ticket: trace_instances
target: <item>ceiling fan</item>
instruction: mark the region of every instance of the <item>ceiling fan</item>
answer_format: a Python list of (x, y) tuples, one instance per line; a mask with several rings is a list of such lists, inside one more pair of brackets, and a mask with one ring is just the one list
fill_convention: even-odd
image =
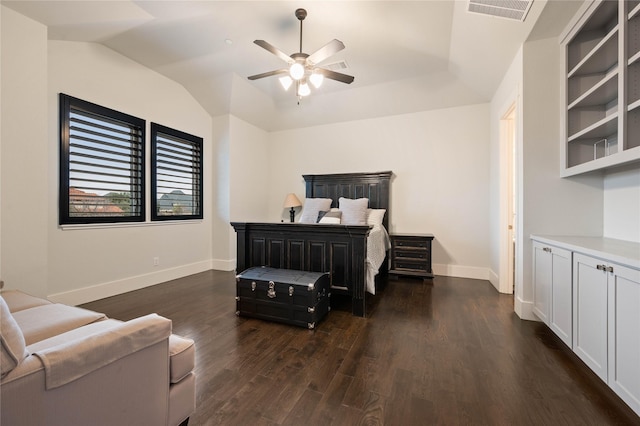
[(316, 66), (321, 62), (345, 48), (345, 46), (341, 41), (334, 39), (310, 55), (302, 52), (302, 29), (303, 21), (307, 15), (307, 10), (300, 8), (295, 11), (295, 15), (300, 22), (300, 51), (289, 55), (264, 40), (254, 40), (254, 43), (275, 55), (287, 63), (288, 67), (247, 77), (250, 80), (255, 80), (276, 75), (284, 75), (279, 79), (286, 91), (295, 81), (296, 85), (296, 94), (299, 99), (310, 94), (309, 81), (315, 88), (319, 88), (323, 81), (324, 77), (344, 83), (349, 84), (354, 81), (355, 77)]

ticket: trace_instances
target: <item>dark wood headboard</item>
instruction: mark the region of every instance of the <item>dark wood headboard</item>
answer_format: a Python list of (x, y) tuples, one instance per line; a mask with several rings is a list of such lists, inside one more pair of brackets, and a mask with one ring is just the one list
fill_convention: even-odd
[(306, 198), (332, 198), (332, 207), (338, 207), (338, 199), (342, 197), (354, 199), (357, 198), (369, 198), (369, 208), (378, 209), (386, 209), (386, 213), (383, 221), (383, 224), (388, 231), (390, 213), (390, 181), (392, 174), (391, 170), (386, 172), (360, 173), (326, 174), (310, 175), (303, 175), (306, 185)]

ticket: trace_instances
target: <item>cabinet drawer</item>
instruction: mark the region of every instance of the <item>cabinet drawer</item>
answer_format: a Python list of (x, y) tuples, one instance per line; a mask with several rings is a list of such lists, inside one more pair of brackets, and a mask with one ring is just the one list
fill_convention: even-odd
[(411, 249), (401, 248), (395, 250), (395, 257), (398, 259), (414, 259), (423, 261), (429, 258), (429, 251), (425, 249), (417, 249), (419, 250)]
[(399, 270), (419, 271), (430, 272), (425, 262), (412, 261), (407, 259), (396, 259), (394, 263), (394, 269)]
[(422, 239), (415, 239), (395, 238), (393, 244), (395, 247), (400, 248), (427, 249), (429, 244), (429, 241)]

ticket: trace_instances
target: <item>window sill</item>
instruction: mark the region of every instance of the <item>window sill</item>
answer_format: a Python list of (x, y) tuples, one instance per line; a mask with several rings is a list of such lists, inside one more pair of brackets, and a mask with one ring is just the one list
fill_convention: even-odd
[(188, 220), (171, 220), (138, 222), (118, 223), (83, 224), (71, 224), (59, 225), (58, 228), (64, 231), (75, 230), (100, 229), (126, 228), (137, 227), (160, 226), (183, 225), (194, 225), (203, 223), (203, 219), (192, 219)]

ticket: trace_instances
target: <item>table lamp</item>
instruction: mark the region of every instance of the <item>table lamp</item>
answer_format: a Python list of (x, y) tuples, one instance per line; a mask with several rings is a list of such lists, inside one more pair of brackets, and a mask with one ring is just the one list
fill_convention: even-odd
[(295, 217), (295, 212), (294, 208), (303, 205), (294, 193), (290, 193), (286, 196), (283, 207), (286, 208), (290, 208), (290, 220), (293, 224)]

